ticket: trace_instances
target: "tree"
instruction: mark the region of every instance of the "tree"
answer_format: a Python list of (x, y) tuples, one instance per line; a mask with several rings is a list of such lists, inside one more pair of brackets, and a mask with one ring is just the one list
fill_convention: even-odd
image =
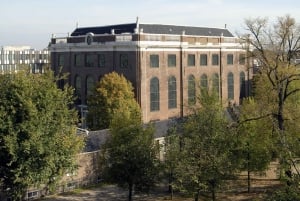
[(248, 193), (250, 192), (251, 186), (251, 172), (262, 172), (267, 169), (269, 164), (273, 158), (274, 146), (273, 148), (274, 139), (270, 138), (270, 134), (273, 128), (267, 123), (268, 119), (261, 119), (261, 121), (247, 121), (248, 118), (252, 116), (256, 116), (260, 115), (261, 110), (258, 110), (257, 104), (255, 102), (252, 98), (248, 98), (243, 100), (243, 105), (239, 107), (241, 108), (240, 111), (239, 121), (244, 122), (239, 125), (238, 129), (239, 135), (238, 134), (240, 148), (238, 150), (237, 156), (241, 158), (241, 170), (246, 170), (248, 179)]
[(295, 20), (288, 15), (283, 17), (279, 17), (275, 23), (270, 25), (267, 19), (258, 18), (254, 19), (247, 19), (245, 22), (249, 35), (243, 39), (254, 48), (251, 56), (258, 61), (259, 67), (259, 72), (256, 76), (256, 89), (254, 98), (263, 112), (261, 116), (253, 116), (248, 119), (253, 119), (257, 120), (265, 118), (269, 119), (272, 128), (272, 137), (277, 139), (277, 149), (281, 165), (283, 172), (289, 171), (292, 166), (297, 169), (294, 159), (298, 156), (299, 152), (297, 147), (299, 147), (299, 108), (300, 76), (298, 64), (295, 61), (299, 53), (300, 43), (300, 27), (296, 24)]
[(178, 162), (175, 169), (175, 177), (177, 181), (177, 189), (195, 194), (195, 201), (199, 199), (200, 192), (204, 190), (210, 190), (213, 200), (216, 200), (216, 191), (217, 189), (224, 179), (232, 178), (236, 169), (237, 161), (234, 156), (234, 152), (236, 148), (236, 142), (235, 129), (231, 127), (228, 118), (225, 116), (223, 108), (220, 103), (217, 96), (206, 93), (202, 93), (199, 101), (201, 104), (200, 108), (195, 109), (194, 113), (187, 117), (186, 121), (183, 124), (183, 131)]
[(176, 182), (175, 173), (176, 167), (180, 158), (180, 152), (181, 152), (180, 148), (181, 136), (177, 134), (181, 131), (178, 131), (178, 123), (180, 122), (175, 121), (168, 129), (167, 135), (165, 138), (165, 151), (164, 164), (163, 162), (165, 174), (168, 180), (169, 190), (170, 195), (171, 193), (171, 201), (173, 198), (174, 189), (176, 189)]
[(119, 185), (128, 189), (128, 200), (131, 201), (133, 189), (137, 191), (148, 191), (155, 184), (159, 169), (159, 161), (157, 156), (159, 149), (155, 143), (154, 138), (154, 131), (152, 126), (144, 127), (143, 128), (141, 120), (136, 113), (131, 113), (127, 110), (124, 112), (121, 108), (121, 111), (114, 113), (110, 129), (111, 133), (110, 137), (105, 145), (104, 152), (106, 168), (104, 168), (109, 180)]
[(27, 188), (42, 184), (49, 188), (57, 182), (61, 176), (68, 171), (73, 171), (75, 168), (75, 156), (81, 150), (83, 143), (82, 139), (75, 135), (77, 118), (76, 111), (69, 109), (73, 102), (72, 95), (73, 91), (69, 86), (62, 90), (58, 89), (56, 85), (56, 79), (50, 71), (42, 75), (26, 74), (21, 72), (17, 74), (6, 74), (0, 76), (0, 87), (1, 91), (0, 98), (0, 178), (4, 187), (13, 200), (22, 200)]
[(134, 111), (140, 118), (141, 114), (137, 111), (139, 111), (139, 106), (134, 97), (133, 88), (131, 83), (122, 75), (117, 74), (116, 72), (111, 72), (113, 73), (106, 74), (100, 81), (97, 85), (94, 91), (93, 95), (88, 98), (88, 105), (89, 109), (88, 118), (88, 126), (92, 129), (104, 129), (109, 128), (113, 115), (121, 108), (123, 110)]

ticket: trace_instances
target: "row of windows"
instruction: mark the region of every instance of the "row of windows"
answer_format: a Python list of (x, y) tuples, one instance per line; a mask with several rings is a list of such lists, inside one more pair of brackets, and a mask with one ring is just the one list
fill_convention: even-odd
[[(150, 111), (160, 111), (160, 99), (159, 80), (156, 76), (150, 80)], [(176, 78), (172, 75), (168, 80), (168, 109), (177, 108), (177, 91)], [(193, 106), (196, 102), (196, 83), (194, 75), (188, 75), (188, 88), (187, 92), (188, 96), (188, 104)], [(227, 76), (227, 83), (228, 99), (233, 100), (234, 98), (234, 75), (230, 72)], [(219, 94), (219, 74), (215, 73), (212, 77), (212, 90)], [(200, 84), (201, 90), (209, 90), (208, 78), (206, 74), (203, 74), (200, 78)], [(241, 96), (245, 97), (245, 73), (241, 71), (240, 76), (240, 88)]]
[[(160, 111), (160, 89), (159, 80), (156, 76), (150, 80), (150, 111)], [(177, 108), (177, 88), (176, 79), (173, 75), (168, 78), (168, 108), (170, 109)], [(196, 83), (194, 75), (188, 75), (188, 88), (187, 92), (188, 96), (188, 104), (193, 106), (196, 102)], [(234, 98), (234, 75), (230, 72), (227, 76), (227, 83), (228, 99), (233, 100)], [(92, 94), (92, 90), (95, 84), (94, 80), (90, 75), (86, 79), (86, 95), (88, 96)], [(212, 90), (219, 94), (219, 74), (213, 74), (211, 79), (212, 81)], [(241, 71), (240, 76), (240, 96), (245, 98), (245, 73)], [(208, 78), (206, 74), (202, 74), (200, 78), (200, 86), (202, 90), (209, 90)], [(75, 91), (79, 99), (81, 99), (81, 77), (76, 75), (75, 82)]]
[[(102, 68), (106, 66), (106, 59), (105, 54), (94, 54), (88, 53), (86, 54), (75, 54), (74, 57), (74, 66), (77, 67), (85, 66), (86, 67), (98, 67)], [(128, 54), (120, 54), (119, 59), (119, 66), (122, 68), (128, 68), (129, 66)], [(65, 61), (64, 55), (58, 55), (58, 66), (63, 66), (64, 64), (64, 59)]]
[[(74, 57), (74, 66), (77, 67), (83, 66), (90, 67), (105, 67), (106, 63), (106, 59), (104, 54), (94, 54), (89, 53), (85, 54), (75, 54)], [(119, 59), (119, 64), (121, 68), (128, 68), (129, 65), (128, 54), (120, 54)], [(160, 66), (159, 55), (157, 54), (151, 54), (150, 57), (150, 67), (153, 68), (157, 68)], [(175, 67), (177, 66), (176, 61), (176, 54), (168, 54), (168, 59), (167, 63), (168, 67)], [(188, 54), (187, 57), (187, 66), (192, 67), (192, 66), (196, 66), (196, 55), (194, 54)], [(206, 54), (200, 54), (200, 66), (207, 66), (208, 64), (208, 55)], [(215, 66), (219, 65), (220, 61), (219, 58), (219, 54), (212, 54), (211, 59), (211, 65)], [(232, 54), (227, 54), (227, 65), (233, 65), (234, 63), (234, 55)], [(63, 67), (64, 63), (64, 55), (59, 55), (58, 58), (58, 65)], [(245, 54), (240, 54), (239, 57), (239, 64), (244, 65), (245, 63)]]
[[(151, 54), (150, 57), (150, 67), (154, 68), (158, 68), (160, 63), (159, 60), (159, 55), (157, 54)], [(176, 54), (168, 54), (168, 58), (167, 63), (168, 61), (168, 67), (176, 67)], [(194, 54), (188, 54), (187, 57), (187, 66), (196, 66), (196, 55)], [(206, 54), (200, 54), (200, 66), (207, 66), (208, 64), (208, 55)], [(211, 65), (219, 65), (219, 54), (212, 54), (211, 59)], [(234, 63), (234, 55), (232, 54), (227, 54), (227, 65), (233, 65)], [(245, 54), (240, 54), (239, 57), (239, 64), (244, 65), (245, 63)]]

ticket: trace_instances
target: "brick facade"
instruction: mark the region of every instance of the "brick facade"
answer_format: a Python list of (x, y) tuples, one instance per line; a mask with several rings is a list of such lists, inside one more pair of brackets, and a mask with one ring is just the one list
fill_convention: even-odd
[[(225, 104), (232, 102), (239, 104), (240, 97), (248, 94), (249, 87), (245, 85), (252, 78), (252, 72), (248, 68), (250, 61), (240, 59), (246, 57), (246, 52), (238, 39), (234, 37), (225, 29), (202, 28), (161, 25), (144, 25), (138, 24), (119, 25), (104, 27), (80, 28), (75, 30), (71, 36), (64, 38), (53, 38), (50, 46), (53, 71), (58, 73), (61, 66), (63, 72), (70, 73), (67, 82), (74, 86), (80, 99), (77, 104), (85, 104), (89, 86), (96, 83), (105, 74), (114, 71), (122, 74), (131, 81), (135, 89), (136, 98), (142, 109), (144, 122), (180, 117), (187, 113), (188, 99), (188, 79), (192, 74), (195, 78), (196, 94), (200, 93), (199, 86), (202, 78), (207, 80), (208, 89), (212, 89), (214, 76), (218, 77), (219, 96)], [(151, 108), (151, 96), (150, 83), (153, 78), (158, 79), (159, 92), (152, 97), (159, 97), (159, 106), (153, 105), (156, 109)], [(176, 106), (169, 107), (170, 98), (169, 87), (169, 77), (176, 79), (176, 88), (174, 92), (173, 100)], [(169, 55), (175, 56), (175, 65), (169, 67), (168, 60)], [(200, 64), (201, 55), (206, 55), (206, 65)], [(155, 63), (155, 67), (151, 66), (151, 57)], [(136, 27), (131, 32), (132, 27)], [(213, 65), (213, 56), (215, 60)]]

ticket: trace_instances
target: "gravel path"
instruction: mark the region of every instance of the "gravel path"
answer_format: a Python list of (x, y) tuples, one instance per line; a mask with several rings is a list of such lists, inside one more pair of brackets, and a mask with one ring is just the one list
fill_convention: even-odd
[[(42, 199), (42, 201), (127, 201), (128, 192), (125, 190), (114, 185), (106, 185), (102, 186), (84, 190), (65, 193), (61, 195), (50, 196), (46, 198)], [(245, 184), (243, 188), (235, 192), (218, 193), (218, 199), (224, 201), (251, 201), (260, 198), (265, 195), (266, 189), (277, 188), (279, 183), (278, 181), (257, 181), (253, 183), (253, 192), (248, 194), (245, 190)], [(170, 200), (170, 195), (166, 191), (166, 189), (162, 190), (156, 189), (155, 193), (145, 194), (136, 194), (132, 197), (134, 201), (163, 201)], [(193, 201), (193, 198), (186, 198), (174, 196), (172, 201)]]
[[(82, 190), (82, 192), (76, 193), (66, 193), (62, 195), (57, 195), (48, 197), (42, 200), (53, 201), (125, 201), (127, 200), (128, 192), (125, 190), (117, 187), (113, 185), (107, 185), (99, 188), (95, 188), (86, 190)], [(133, 196), (133, 200), (140, 201), (151, 201), (155, 200), (157, 201), (161, 200), (165, 200), (166, 196), (167, 195), (159, 195), (159, 193), (155, 195), (139, 194)]]

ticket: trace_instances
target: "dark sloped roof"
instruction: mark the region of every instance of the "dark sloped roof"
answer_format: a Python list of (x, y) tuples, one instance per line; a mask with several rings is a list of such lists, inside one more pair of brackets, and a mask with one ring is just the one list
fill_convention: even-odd
[(72, 36), (76, 36), (85, 35), (90, 32), (96, 34), (111, 34), (111, 30), (114, 29), (115, 34), (128, 33), (134, 33), (134, 29), (136, 28), (136, 24), (134, 23), (130, 24), (112, 25), (107, 26), (95, 27), (87, 27), (79, 28), (75, 29), (71, 35)]
[(201, 27), (181, 26), (167, 25), (147, 24), (140, 24), (140, 28), (142, 28), (144, 33), (157, 34), (168, 34), (181, 35), (184, 31), (186, 36), (187, 35), (192, 35), (211, 36), (220, 36), (222, 35), (226, 37), (233, 37), (233, 36), (227, 29), (211, 28)]
[[(156, 34), (164, 34), (181, 35), (184, 31), (186, 36), (187, 35), (191, 35), (212, 36), (219, 36), (223, 35), (225, 37), (233, 37), (233, 36), (227, 29), (213, 28), (200, 27), (184, 26), (169, 25), (153, 24), (139, 24), (139, 29), (143, 29), (143, 33)], [(79, 28), (75, 29), (71, 35), (72, 36), (76, 36), (85, 35), (90, 32), (96, 34), (110, 34), (112, 29), (114, 29), (115, 34), (128, 33), (134, 33), (135, 28), (137, 27), (137, 23), (130, 23), (132, 24), (111, 25), (107, 26), (93, 27), (87, 27)]]

